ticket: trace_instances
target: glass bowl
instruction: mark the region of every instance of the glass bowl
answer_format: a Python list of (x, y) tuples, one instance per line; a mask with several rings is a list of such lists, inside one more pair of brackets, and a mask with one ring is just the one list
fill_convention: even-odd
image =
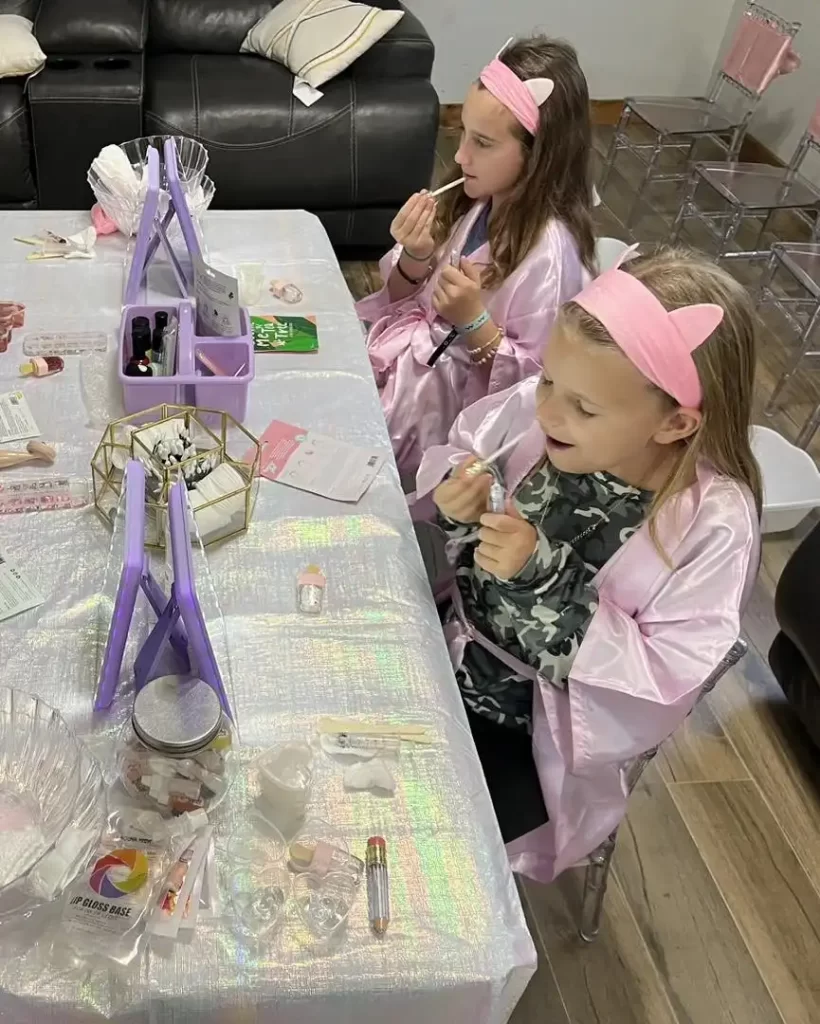
[[(167, 138), (173, 138), (177, 153), (180, 182), (184, 185), (194, 186), (201, 182), (208, 160), (208, 153), (204, 146), (194, 139), (183, 136), (153, 135), (130, 140), (120, 144), (119, 148), (124, 152), (138, 177), (141, 177), (143, 167), (147, 164), (147, 155), (150, 148), (158, 148), (161, 156)], [(161, 164), (160, 189), (167, 189), (167, 181), (164, 171), (164, 164)]]
[(6, 886), (0, 893), (0, 923), (4, 924), (21, 915), (29, 914), (41, 905), (57, 900), (74, 880), (98, 845), (106, 822), (107, 806), (104, 781), (99, 764), (86, 749), (82, 747), (80, 765), (80, 788), (71, 819), (52, 848), (34, 864), (28, 872), (15, 883)]
[(9, 890), (19, 886), (55, 846), (66, 828), (76, 816), (85, 794), (84, 760), (85, 749), (58, 712), (37, 697), (12, 688), (0, 687), (0, 901)]
[[(109, 182), (101, 178), (93, 163), (87, 173), (87, 179), (97, 201), (126, 237), (135, 234), (138, 229), (147, 181), (143, 175), (147, 162), (149, 148), (157, 148), (161, 155), (166, 139), (173, 138), (177, 154), (180, 183), (195, 224), (208, 208), (213, 198), (215, 190), (213, 181), (204, 174), (208, 159), (207, 151), (201, 143), (188, 137), (155, 135), (131, 140), (120, 145), (134, 172), (133, 186), (122, 193), (112, 191)], [(162, 219), (168, 207), (167, 178), (163, 160), (160, 164), (160, 190), (158, 216)], [(175, 221), (171, 231), (171, 239), (178, 230)]]

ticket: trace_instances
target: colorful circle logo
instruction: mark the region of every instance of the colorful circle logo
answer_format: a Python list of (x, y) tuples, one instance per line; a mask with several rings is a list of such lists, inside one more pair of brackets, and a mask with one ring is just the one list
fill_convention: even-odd
[(145, 884), (148, 878), (148, 860), (145, 854), (138, 850), (127, 848), (115, 850), (97, 861), (92, 870), (89, 883), (93, 891), (101, 896), (112, 899), (117, 899), (135, 892)]

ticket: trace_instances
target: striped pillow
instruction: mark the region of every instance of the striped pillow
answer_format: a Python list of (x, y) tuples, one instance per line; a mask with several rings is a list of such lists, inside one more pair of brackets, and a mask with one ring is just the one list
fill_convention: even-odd
[(346, 0), (284, 0), (251, 28), (241, 47), (241, 52), (251, 52), (283, 64), (312, 87), (317, 89), (341, 72), (387, 33), (403, 16), (403, 10), (386, 11)]

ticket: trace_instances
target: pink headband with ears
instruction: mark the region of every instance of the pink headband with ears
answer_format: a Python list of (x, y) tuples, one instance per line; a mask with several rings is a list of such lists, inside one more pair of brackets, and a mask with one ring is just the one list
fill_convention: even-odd
[(667, 311), (654, 294), (634, 276), (616, 268), (605, 272), (595, 279), (572, 300), (601, 322), (624, 353), (644, 376), (684, 407), (698, 409), (702, 401), (702, 390), (696, 367), (691, 353), (710, 336), (722, 321), (724, 313), (721, 307), (713, 304), (698, 304)]
[(506, 106), (527, 131), (534, 136), (537, 131), (539, 123), (539, 106), (553, 93), (554, 81), (546, 78), (523, 81), (505, 64), (498, 57), (485, 67), (479, 76), (482, 83), (493, 96)]

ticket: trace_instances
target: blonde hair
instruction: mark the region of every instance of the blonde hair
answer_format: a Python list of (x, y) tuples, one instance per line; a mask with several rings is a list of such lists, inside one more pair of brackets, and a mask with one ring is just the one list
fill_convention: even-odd
[[(620, 268), (642, 282), (668, 310), (699, 303), (715, 303), (724, 310), (723, 320), (711, 336), (692, 353), (703, 392), (701, 424), (691, 436), (680, 442), (680, 456), (665, 483), (656, 492), (648, 512), (649, 532), (660, 551), (656, 529), (658, 511), (671, 499), (685, 489), (694, 478), (697, 462), (707, 460), (718, 473), (735, 480), (750, 489), (759, 514), (762, 506), (762, 484), (758, 465), (751, 449), (749, 433), (753, 397), (756, 356), (757, 317), (748, 292), (726, 270), (696, 254), (679, 248), (665, 248), (653, 255), (637, 257)], [(562, 318), (590, 339), (603, 344), (616, 345), (602, 324), (579, 306), (571, 302), (562, 309)], [(676, 401), (664, 392), (659, 392), (673, 409), (677, 407)]]

